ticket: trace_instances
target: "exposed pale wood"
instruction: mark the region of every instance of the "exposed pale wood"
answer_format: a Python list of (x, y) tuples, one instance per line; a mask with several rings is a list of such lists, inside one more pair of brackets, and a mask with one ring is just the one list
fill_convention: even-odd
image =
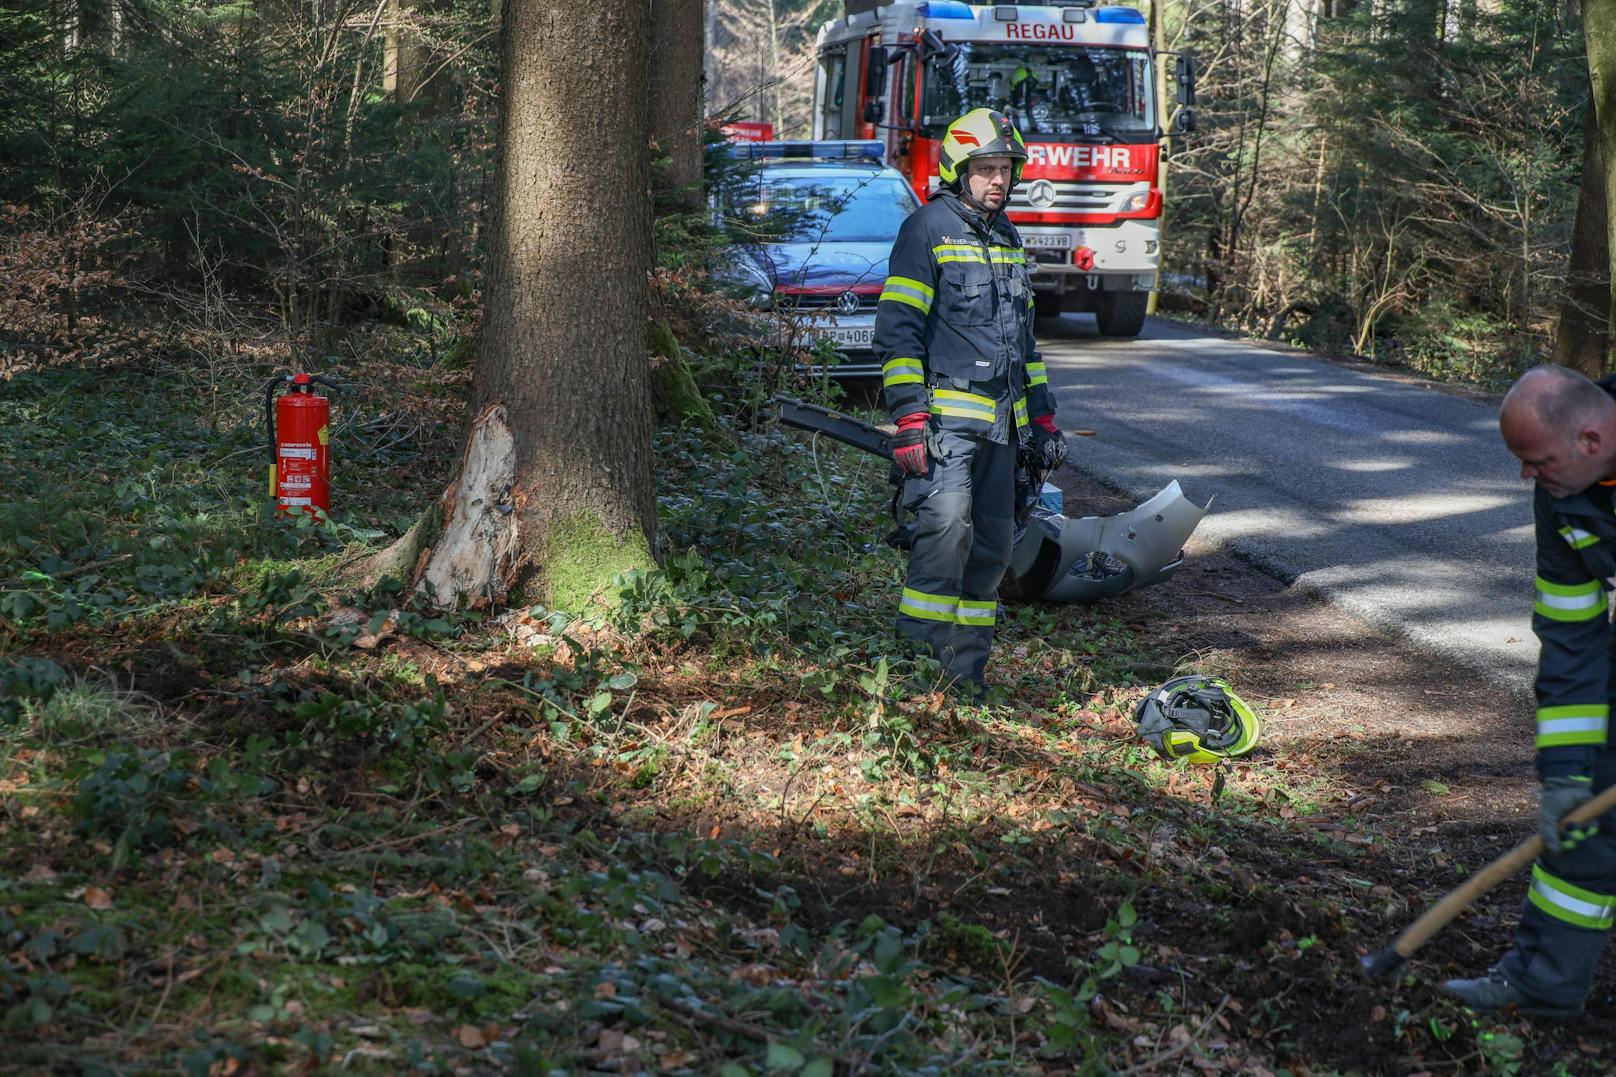
[(518, 561), (520, 521), (515, 500), (516, 448), (504, 407), (496, 404), (484, 408), (472, 423), (463, 456), (459, 478), (445, 495), (443, 530), (432, 548), (418, 585), (446, 608), (502, 603)]

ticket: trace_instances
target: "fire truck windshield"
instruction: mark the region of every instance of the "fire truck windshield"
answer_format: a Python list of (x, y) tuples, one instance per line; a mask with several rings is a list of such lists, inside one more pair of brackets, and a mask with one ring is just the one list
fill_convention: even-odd
[(938, 131), (971, 107), (991, 107), (1007, 113), (1027, 140), (1079, 142), (1106, 134), (1127, 142), (1153, 141), (1156, 136), (1154, 100), (1149, 57), (1145, 50), (1064, 45), (1030, 48), (1024, 44), (991, 44), (950, 41), (955, 51), (949, 60), (935, 54), (927, 60), (921, 126)]

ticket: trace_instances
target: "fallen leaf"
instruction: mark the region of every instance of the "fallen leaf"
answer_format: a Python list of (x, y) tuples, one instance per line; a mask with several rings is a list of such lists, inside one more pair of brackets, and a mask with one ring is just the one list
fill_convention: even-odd
[(458, 1029), (456, 1035), (458, 1040), (462, 1046), (471, 1049), (481, 1048), (486, 1045), (486, 1040), (482, 1029), (475, 1025), (465, 1024)]
[(92, 909), (103, 910), (111, 908), (113, 904), (112, 895), (107, 891), (98, 887), (90, 886), (85, 889), (84, 896), (84, 903)]

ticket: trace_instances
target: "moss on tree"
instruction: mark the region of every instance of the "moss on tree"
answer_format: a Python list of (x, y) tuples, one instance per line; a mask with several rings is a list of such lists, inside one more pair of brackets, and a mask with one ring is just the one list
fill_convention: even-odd
[(552, 608), (577, 613), (584, 612), (599, 601), (610, 587), (614, 577), (635, 569), (645, 570), (654, 566), (654, 560), (647, 540), (636, 528), (626, 538), (615, 535), (595, 511), (583, 510), (571, 516), (555, 521), (545, 538), (545, 560), (535, 582), (533, 598)]
[(652, 366), (652, 394), (660, 422), (676, 425), (692, 421), (704, 427), (713, 426), (714, 418), (710, 406), (702, 395), (679, 345), (670, 327), (664, 321), (652, 324), (650, 332), (651, 353), (661, 360)]

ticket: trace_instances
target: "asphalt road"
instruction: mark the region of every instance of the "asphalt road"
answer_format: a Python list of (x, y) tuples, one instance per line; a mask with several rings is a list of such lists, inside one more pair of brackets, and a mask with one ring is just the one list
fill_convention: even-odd
[(1071, 315), (1038, 326), (1063, 428), (1093, 427), (1097, 437), (1071, 439), (1071, 465), (1140, 499), (1176, 478), (1193, 501), (1214, 502), (1196, 537), (1229, 550), (1375, 624), (1521, 690), (1529, 684), (1538, 648), (1529, 628), (1534, 576), (1530, 490), (1497, 435), (1495, 404), (1367, 370), (1215, 336), (1153, 317), (1138, 340), (1102, 339), (1089, 316)]

